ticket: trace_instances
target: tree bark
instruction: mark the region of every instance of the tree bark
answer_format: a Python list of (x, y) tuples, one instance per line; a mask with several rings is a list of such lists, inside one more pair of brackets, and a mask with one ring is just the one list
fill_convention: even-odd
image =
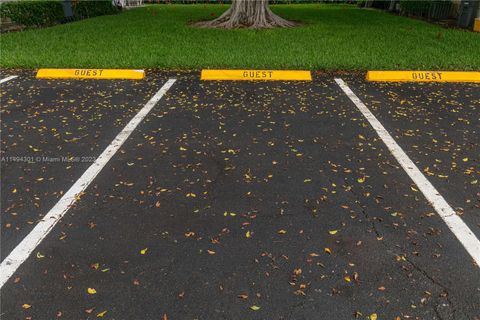
[(231, 7), (219, 17), (210, 21), (204, 21), (196, 23), (195, 25), (200, 27), (221, 28), (231, 29), (238, 28), (249, 28), (256, 29), (282, 27), (293, 27), (297, 25), (297, 23), (286, 20), (273, 13), (268, 6), (268, 0), (232, 0)]

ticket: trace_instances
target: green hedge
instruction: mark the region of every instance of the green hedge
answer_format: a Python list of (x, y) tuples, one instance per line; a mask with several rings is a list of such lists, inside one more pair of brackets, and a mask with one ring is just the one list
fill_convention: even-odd
[(46, 26), (56, 24), (63, 19), (63, 8), (61, 2), (55, 1), (20, 1), (16, 2), (8, 2), (0, 4), (0, 18), (2, 19), (9, 18), (16, 23), (28, 26)]
[(76, 19), (83, 19), (96, 16), (111, 14), (118, 13), (119, 9), (113, 6), (111, 0), (107, 0), (85, 1), (78, 0), (76, 1), (72, 1), (73, 12)]
[[(13, 22), (30, 27), (48, 26), (63, 22), (65, 21), (63, 10), (62, 1), (47, 1), (42, 0), (38, 1), (23, 1), (7, 2), (0, 4), (0, 19), (10, 18)], [(90, 1), (72, 0), (73, 20), (78, 20), (103, 15), (116, 13), (120, 10), (113, 6), (111, 0), (102, 0)]]

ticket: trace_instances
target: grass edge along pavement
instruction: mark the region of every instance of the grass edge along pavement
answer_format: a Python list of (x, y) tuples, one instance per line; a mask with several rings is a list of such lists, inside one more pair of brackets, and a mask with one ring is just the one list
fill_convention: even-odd
[(228, 7), (220, 5), (153, 5), (126, 11), (118, 15), (102, 16), (58, 26), (1, 35), (2, 53), (0, 57), (0, 66), (4, 68), (38, 68), (42, 67), (95, 68), (136, 68), (187, 69), (220, 68), (336, 70), (479, 70), (480, 34), (462, 30), (448, 29), (422, 21), (393, 15), (381, 11), (362, 9), (352, 5), (303, 4), (299, 5), (273, 5), (273, 11), (288, 19), (302, 21), (304, 26), (288, 29), (256, 30), (231, 30), (199, 29), (189, 25), (193, 21), (213, 19)]

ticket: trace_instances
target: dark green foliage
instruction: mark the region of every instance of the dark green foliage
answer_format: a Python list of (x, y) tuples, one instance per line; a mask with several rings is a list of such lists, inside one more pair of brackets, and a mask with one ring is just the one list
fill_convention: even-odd
[(72, 5), (75, 19), (81, 19), (93, 17), (102, 15), (113, 14), (120, 10), (113, 6), (111, 0), (82, 1), (78, 0), (76, 1), (72, 1)]
[(0, 15), (1, 19), (9, 18), (16, 23), (28, 26), (46, 26), (55, 24), (63, 19), (63, 10), (61, 2), (57, 1), (20, 1), (16, 2), (8, 2), (0, 5)]
[[(62, 1), (17, 1), (15, 2), (8, 2), (0, 4), (0, 15), (1, 19), (9, 18), (14, 22), (29, 27), (49, 26), (60, 23), (64, 21), (64, 17)], [(72, 2), (74, 16), (73, 20), (78, 20), (103, 15), (116, 13), (119, 10), (113, 6), (110, 0), (83, 1), (77, 0)]]

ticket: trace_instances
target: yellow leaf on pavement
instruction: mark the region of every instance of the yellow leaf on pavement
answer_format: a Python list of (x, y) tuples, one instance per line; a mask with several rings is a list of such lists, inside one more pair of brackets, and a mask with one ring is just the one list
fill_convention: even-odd
[(92, 288), (87, 288), (87, 291), (88, 293), (94, 295), (92, 294), (96, 294), (96, 289)]
[(107, 310), (103, 311), (97, 314), (97, 317), (100, 318), (104, 317), (107, 312)]

